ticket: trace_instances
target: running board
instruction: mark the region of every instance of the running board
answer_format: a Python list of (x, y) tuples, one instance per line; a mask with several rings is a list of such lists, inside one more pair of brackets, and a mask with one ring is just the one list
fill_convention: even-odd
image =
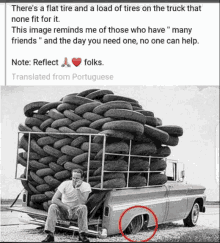
[[(40, 226), (45, 226), (45, 221), (36, 219), (26, 219), (21, 216), (19, 217), (19, 221), (24, 223), (37, 225)], [(95, 236), (99, 238), (103, 239), (107, 237), (107, 233), (106, 229), (102, 229), (102, 232), (95, 231), (91, 230), (88, 230), (87, 234), (90, 235)], [(79, 232), (79, 228), (75, 226), (64, 227), (57, 225), (56, 228), (57, 228), (70, 231), (75, 231)]]

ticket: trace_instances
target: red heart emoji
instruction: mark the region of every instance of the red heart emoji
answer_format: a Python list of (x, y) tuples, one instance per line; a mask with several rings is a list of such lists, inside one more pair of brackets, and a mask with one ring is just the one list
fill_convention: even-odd
[(76, 67), (80, 65), (81, 61), (81, 58), (74, 58), (73, 57), (72, 62)]

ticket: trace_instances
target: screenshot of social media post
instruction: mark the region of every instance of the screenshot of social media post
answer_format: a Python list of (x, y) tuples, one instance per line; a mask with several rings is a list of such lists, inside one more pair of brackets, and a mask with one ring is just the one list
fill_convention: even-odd
[(6, 4), (6, 84), (11, 85), (50, 85), (59, 84), (66, 85), (87, 84), (144, 84), (151, 85), (168, 83), (172, 85), (187, 84), (218, 84), (219, 48), (219, 12), (218, 3), (116, 3), (109, 2), (101, 3), (94, 2), (90, 3), (54, 2), (37, 2), (25, 3), (15, 2)]
[[(71, 170), (83, 171), (83, 184), (93, 188), (86, 203), (88, 217), (84, 218), (83, 222), (89, 221), (87, 238), (92, 242), (110, 242), (147, 241), (151, 239), (157, 242), (187, 242), (197, 242), (198, 236), (203, 243), (207, 238), (219, 243), (219, 169), (219, 141), (219, 86), (159, 86), (113, 85), (106, 86), (82, 85), (80, 86), (3, 86), (1, 92), (2, 96), (1, 139), (2, 178), (1, 193), (4, 208), (8, 207), (8, 211), (2, 212), (2, 241), (25, 242), (30, 239), (35, 242), (40, 242), (46, 238), (45, 227), (46, 220), (54, 220), (53, 212), (56, 202), (53, 198), (57, 190), (61, 190), (60, 184), (71, 182)], [(58, 217), (57, 228), (52, 238), (59, 242), (79, 242), (77, 232), (77, 222), (64, 217), (62, 222)], [(102, 160), (105, 165), (102, 175)]]

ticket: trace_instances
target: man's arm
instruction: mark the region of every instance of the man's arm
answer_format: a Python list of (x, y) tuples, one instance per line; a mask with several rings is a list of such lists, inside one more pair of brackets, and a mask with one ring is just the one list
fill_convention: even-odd
[(79, 188), (75, 188), (77, 189), (76, 192), (77, 190), (77, 195), (79, 202), (79, 204), (84, 205), (85, 205), (87, 200), (89, 196), (90, 191), (87, 191), (82, 193)]
[(61, 201), (62, 193), (58, 190), (57, 190), (52, 199), (52, 203), (57, 205), (64, 209), (68, 210), (69, 208), (69, 206), (61, 202), (63, 201)]

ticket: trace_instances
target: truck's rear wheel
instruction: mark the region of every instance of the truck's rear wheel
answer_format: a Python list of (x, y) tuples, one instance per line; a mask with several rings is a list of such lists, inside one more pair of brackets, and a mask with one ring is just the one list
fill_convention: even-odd
[(199, 211), (200, 211), (199, 205), (198, 203), (194, 203), (194, 204), (189, 214), (186, 219), (183, 219), (184, 225), (185, 226), (190, 227), (194, 227), (197, 223), (199, 215)]
[(142, 228), (144, 223), (144, 220), (143, 215), (139, 215), (134, 218), (132, 220), (128, 226), (125, 231), (125, 233), (130, 234), (135, 234), (139, 232)]

